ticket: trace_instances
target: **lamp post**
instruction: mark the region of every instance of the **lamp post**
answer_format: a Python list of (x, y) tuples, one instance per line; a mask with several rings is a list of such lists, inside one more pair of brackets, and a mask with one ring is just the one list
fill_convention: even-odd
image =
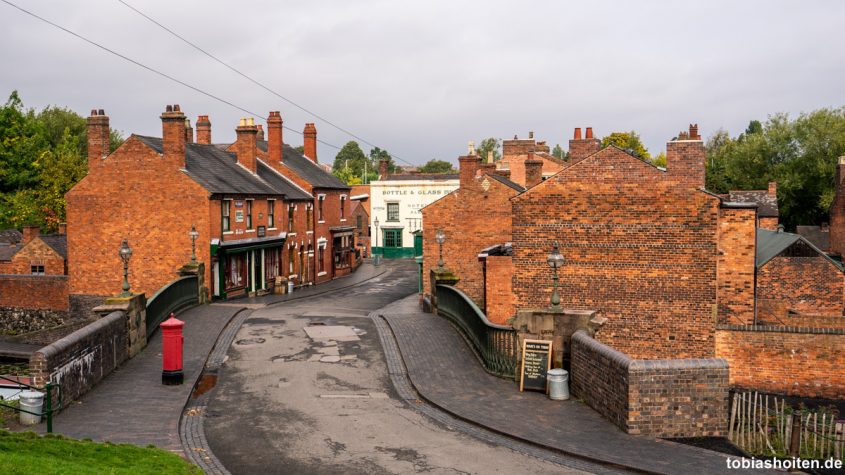
[(191, 231), (188, 233), (191, 239), (192, 243), (192, 250), (191, 259), (190, 263), (194, 265), (197, 263), (195, 251), (195, 244), (197, 237), (198, 239), (199, 234), (194, 225), (192, 225)]
[(547, 262), (553, 270), (553, 291), (551, 297), (551, 307), (554, 309), (558, 309), (560, 305), (560, 296), (558, 292), (558, 269), (564, 264), (564, 258), (559, 251), (559, 247), (557, 242), (554, 241), (552, 250), (547, 259)]
[(442, 253), (442, 246), (446, 239), (445, 232), (441, 229), (436, 230), (435, 239), (439, 246), (439, 250), (438, 269), (443, 270), (444, 264)]
[[(378, 248), (379, 225), (379, 221), (377, 217), (375, 217), (374, 220), (374, 224), (376, 232), (375, 235), (375, 247)], [(380, 254), (375, 252), (373, 253), (374, 265), (379, 265), (380, 263)]]
[(129, 261), (133, 252), (131, 247), (129, 247), (127, 240), (125, 237), (122, 241), (121, 246), (118, 253), (123, 263), (124, 271), (121, 297), (131, 297), (130, 286), (128, 280), (128, 267)]

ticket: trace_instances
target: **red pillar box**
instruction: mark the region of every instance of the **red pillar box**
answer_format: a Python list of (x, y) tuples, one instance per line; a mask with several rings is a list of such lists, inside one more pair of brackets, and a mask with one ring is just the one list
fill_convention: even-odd
[(162, 332), (162, 353), (163, 361), (162, 384), (167, 385), (178, 385), (183, 383), (183, 332), (184, 322), (175, 318), (175, 314), (171, 313), (170, 318), (160, 324)]

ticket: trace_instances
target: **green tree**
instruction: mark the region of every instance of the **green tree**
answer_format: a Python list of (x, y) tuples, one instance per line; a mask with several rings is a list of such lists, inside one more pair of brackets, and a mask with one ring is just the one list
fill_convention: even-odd
[(648, 151), (642, 143), (638, 134), (634, 131), (628, 132), (614, 132), (602, 138), (601, 143), (602, 148), (612, 145), (617, 147), (645, 160), (650, 161), (651, 157)]
[(364, 173), (365, 163), (368, 169), (372, 167), (368, 158), (361, 149), (357, 142), (353, 141), (348, 141), (342, 148), (335, 157), (332, 168), (335, 175), (340, 179), (349, 184), (353, 177), (360, 179)]
[(476, 151), (479, 157), (486, 161), (488, 156), (488, 153), (492, 151), (493, 155), (493, 161), (496, 162), (500, 160), (501, 158), (500, 148), (501, 146), (500, 140), (492, 137), (486, 138), (480, 141)]
[(450, 162), (436, 159), (432, 159), (425, 164), (419, 168), (419, 172), (424, 173), (454, 173), (456, 172), (453, 166)]
[(556, 144), (551, 153), (554, 156), (560, 159), (564, 160), (568, 159), (568, 155), (559, 144)]
[(663, 168), (665, 168), (667, 164), (665, 151), (661, 151), (658, 155), (651, 160), (651, 163), (655, 166)]

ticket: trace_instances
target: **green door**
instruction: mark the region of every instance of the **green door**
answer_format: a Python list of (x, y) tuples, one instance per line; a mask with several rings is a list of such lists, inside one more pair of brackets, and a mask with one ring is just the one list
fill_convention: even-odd
[(414, 239), (414, 257), (422, 256), (423, 252), (423, 248), (422, 231), (418, 230), (413, 233)]
[(383, 254), (384, 258), (395, 258), (402, 257), (402, 229), (383, 229)]

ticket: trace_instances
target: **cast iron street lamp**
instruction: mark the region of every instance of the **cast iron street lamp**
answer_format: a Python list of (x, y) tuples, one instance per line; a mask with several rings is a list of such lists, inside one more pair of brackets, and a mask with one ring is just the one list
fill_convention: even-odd
[[(375, 247), (378, 248), (379, 225), (379, 221), (377, 217), (375, 217), (374, 220), (374, 224), (376, 232), (375, 233)], [(380, 263), (380, 257), (379, 253), (373, 253), (374, 265), (379, 265)]]
[(553, 270), (553, 291), (551, 297), (551, 308), (559, 308), (560, 302), (560, 297), (558, 291), (558, 269), (564, 264), (564, 258), (559, 251), (559, 247), (557, 242), (554, 242), (552, 251), (547, 258), (547, 262)]
[(442, 246), (446, 239), (445, 232), (441, 229), (436, 230), (435, 239), (439, 246), (439, 253), (438, 268), (443, 270), (444, 263), (442, 253)]
[(191, 231), (189, 233), (192, 243), (192, 245), (191, 264), (195, 264), (197, 263), (195, 251), (195, 244), (196, 240), (199, 235), (198, 231), (196, 231), (195, 226), (196, 225), (192, 225)]
[(128, 280), (128, 265), (133, 251), (129, 246), (127, 240), (123, 239), (121, 246), (119, 250), (119, 256), (123, 262), (124, 272), (121, 297), (127, 297), (131, 296), (130, 290), (130, 286)]

